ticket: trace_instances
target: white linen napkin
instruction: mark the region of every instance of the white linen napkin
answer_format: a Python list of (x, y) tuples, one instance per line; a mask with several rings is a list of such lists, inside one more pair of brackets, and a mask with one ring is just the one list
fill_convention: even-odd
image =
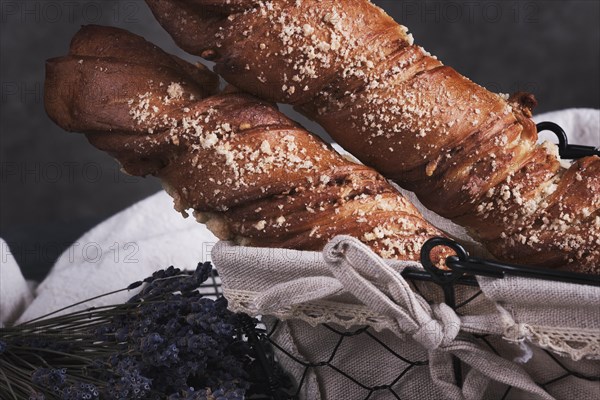
[[(18, 322), (23, 322), (80, 301), (105, 293), (127, 287), (131, 283), (145, 278), (157, 270), (173, 265), (182, 269), (195, 269), (198, 262), (206, 260), (212, 247), (218, 240), (203, 225), (198, 223), (192, 218), (184, 218), (174, 210), (172, 200), (165, 192), (161, 191), (115, 215), (86, 233), (61, 255), (46, 278), (36, 289), (36, 298), (21, 316)], [(73, 311), (91, 306), (106, 305), (124, 302), (134, 294), (129, 292), (122, 293), (101, 298), (67, 311)]]

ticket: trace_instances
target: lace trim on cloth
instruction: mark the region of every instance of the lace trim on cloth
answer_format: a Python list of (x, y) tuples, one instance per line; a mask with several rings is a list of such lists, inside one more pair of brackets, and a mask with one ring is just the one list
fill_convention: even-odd
[[(504, 331), (503, 338), (509, 342), (518, 343), (529, 342), (539, 347), (547, 349), (563, 356), (568, 356), (575, 361), (586, 359), (600, 360), (600, 331), (593, 329), (569, 328), (537, 326), (509, 321)], [(318, 300), (282, 308), (267, 313), (281, 320), (299, 319), (313, 326), (323, 324), (332, 323), (347, 329), (355, 327), (368, 325), (378, 332), (392, 327), (394, 323), (391, 319), (375, 313), (367, 307), (359, 304), (347, 304), (331, 301)], [(261, 294), (256, 292), (224, 288), (224, 296), (228, 299), (230, 311), (241, 312), (254, 316), (263, 314), (254, 304), (254, 300)]]
[(511, 342), (517, 343), (527, 341), (539, 347), (547, 349), (564, 356), (569, 356), (572, 360), (577, 361), (584, 359), (600, 360), (600, 332), (596, 329), (590, 329), (536, 326), (525, 324), (516, 324), (507, 328), (504, 333), (503, 338)]
[[(390, 328), (393, 324), (392, 320), (376, 313), (372, 311), (367, 307), (359, 304), (346, 304), (332, 301), (316, 300), (309, 303), (304, 303), (288, 307), (287, 306), (267, 314), (281, 320), (298, 319), (308, 323), (313, 327), (322, 324), (332, 323), (347, 329), (358, 326), (369, 326), (378, 332)], [(263, 314), (254, 304), (254, 299), (260, 294), (256, 292), (229, 289), (223, 288), (224, 295), (227, 299), (229, 303), (228, 309), (233, 312), (243, 312), (250, 315), (255, 316)]]

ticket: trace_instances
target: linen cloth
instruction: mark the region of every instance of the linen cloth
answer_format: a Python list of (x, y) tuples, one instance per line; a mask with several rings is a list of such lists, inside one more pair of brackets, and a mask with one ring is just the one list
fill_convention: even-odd
[[(501, 398), (504, 390), (497, 390), (491, 383), (513, 386), (509, 399), (567, 399), (576, 384), (580, 399), (595, 399), (600, 391), (600, 382), (567, 379), (558, 381), (544, 390), (534, 382), (542, 383), (558, 377), (555, 364), (536, 346), (543, 346), (570, 356), (571, 369), (585, 376), (600, 376), (600, 362), (591, 358), (600, 359), (600, 288), (522, 278), (478, 279), (483, 293), (478, 302), (458, 314), (444, 304), (435, 302), (431, 305), (402, 278), (399, 272), (415, 263), (382, 260), (357, 239), (347, 236), (338, 236), (327, 245), (323, 253), (265, 248), (248, 248), (221, 241), (213, 250), (213, 261), (221, 276), (224, 294), (233, 311), (266, 316), (267, 329), (275, 329), (272, 338), (278, 345), (278, 359), (299, 383), (306, 370), (297, 360), (307, 363), (330, 362), (326, 366), (310, 369), (301, 393), (301, 399), (364, 399), (370, 393), (365, 387), (375, 387), (392, 383), (409, 366), (398, 359), (428, 360), (428, 366), (409, 369), (411, 375), (398, 380), (392, 389), (402, 398), (461, 399), (472, 400)], [(462, 389), (455, 384), (451, 355), (458, 357), (468, 368)], [(365, 324), (375, 331), (352, 337), (352, 345), (333, 346), (342, 337), (330, 328), (343, 332), (358, 331)], [(497, 342), (492, 350), (465, 333), (489, 336)], [(375, 399), (396, 399), (388, 389), (373, 393)]]

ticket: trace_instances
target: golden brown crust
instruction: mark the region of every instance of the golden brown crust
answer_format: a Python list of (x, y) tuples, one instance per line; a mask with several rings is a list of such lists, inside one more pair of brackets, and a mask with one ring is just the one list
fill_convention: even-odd
[[(168, 193), (174, 197), (176, 209), (184, 213), (190, 209), (220, 238), (239, 241), (247, 245), (319, 250), (336, 234), (350, 234), (360, 239), (386, 258), (417, 260), (423, 243), (428, 239), (443, 234), (423, 219), (419, 212), (391, 186), (389, 182), (371, 168), (348, 161), (321, 140), (284, 116), (271, 104), (231, 89), (215, 95), (216, 78), (209, 70), (197, 68), (163, 52), (137, 36), (120, 29), (88, 26), (75, 35), (69, 56), (47, 61), (46, 108), (52, 120), (66, 129), (85, 133), (92, 144), (118, 158), (126, 172), (135, 175), (155, 175), (161, 179)], [(452, 252), (438, 248), (432, 257), (437, 264)]]
[[(510, 98), (489, 92), (440, 62), (420, 47), (413, 45), (411, 36), (380, 9), (366, 0), (312, 0), (230, 1), (146, 0), (159, 21), (182, 48), (217, 62), (215, 69), (230, 83), (268, 100), (294, 104), (300, 111), (319, 122), (340, 145), (364, 162), (416, 193), (426, 207), (465, 226), (499, 258), (534, 265), (553, 267), (565, 266), (578, 271), (600, 273), (600, 228), (598, 222), (600, 183), (597, 173), (598, 156), (579, 161), (567, 170), (560, 165), (558, 158), (537, 143), (537, 132), (530, 113), (536, 102), (532, 95), (520, 92)], [(569, 223), (567, 228), (561, 225), (560, 220)]]

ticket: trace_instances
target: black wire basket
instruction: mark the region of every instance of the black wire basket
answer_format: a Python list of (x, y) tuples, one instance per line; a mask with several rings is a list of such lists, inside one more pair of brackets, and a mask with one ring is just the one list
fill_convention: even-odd
[[(262, 378), (263, 391), (269, 393), (274, 400), (298, 399), (307, 377), (312, 370), (327, 369), (338, 374), (365, 396), (355, 398), (368, 399), (381, 392), (387, 392), (389, 398), (402, 398), (395, 390), (415, 369), (426, 368), (430, 362), (426, 359), (416, 359), (399, 353), (378, 337), (370, 326), (364, 326), (349, 330), (341, 329), (331, 324), (323, 324), (322, 328), (338, 338), (332, 342), (328, 356), (320, 360), (308, 362), (293, 355), (277, 342), (276, 334), (281, 325), (277, 320), (271, 324), (268, 330), (264, 327), (257, 327), (249, 317), (245, 333), (255, 351)], [(423, 269), (409, 267), (403, 270), (402, 276), (414, 285), (414, 290), (427, 299), (427, 294), (420, 289), (419, 282), (425, 282), (438, 288), (444, 302), (458, 314), (483, 294), (475, 277), (480, 276), (502, 279), (507, 276), (515, 276), (585, 285), (600, 286), (600, 276), (563, 271), (528, 267), (471, 257), (463, 246), (453, 240), (439, 237), (430, 239), (422, 246), (420, 259)], [(343, 366), (336, 362), (338, 351), (343, 344), (359, 337), (366, 337), (374, 341), (397, 360), (397, 369), (392, 380), (387, 383), (374, 386), (362, 382)], [(553, 378), (535, 383), (545, 390), (566, 378), (600, 383), (600, 373), (588, 375), (575, 371), (560, 357), (546, 349), (540, 349), (547, 365), (557, 371)], [(600, 150), (589, 146), (569, 145), (562, 127), (550, 122), (543, 122), (537, 125), (538, 131), (551, 130), (559, 137), (559, 153), (562, 158), (572, 159), (593, 155), (600, 155)], [(431, 251), (438, 246), (447, 246), (457, 253), (446, 260), (446, 269), (437, 268), (430, 260)], [(278, 361), (286, 357), (303, 371), (295, 383), (281, 370)], [(206, 295), (221, 296), (221, 285), (217, 271), (213, 271), (212, 279), (200, 288)], [(473, 339), (478, 341), (499, 356), (497, 338), (486, 335), (473, 335)], [(462, 387), (464, 367), (459, 359), (453, 356), (452, 367), (456, 384)], [(503, 399), (508, 397), (514, 387), (504, 385), (497, 388), (498, 398)], [(466, 296), (461, 288), (470, 288)]]

